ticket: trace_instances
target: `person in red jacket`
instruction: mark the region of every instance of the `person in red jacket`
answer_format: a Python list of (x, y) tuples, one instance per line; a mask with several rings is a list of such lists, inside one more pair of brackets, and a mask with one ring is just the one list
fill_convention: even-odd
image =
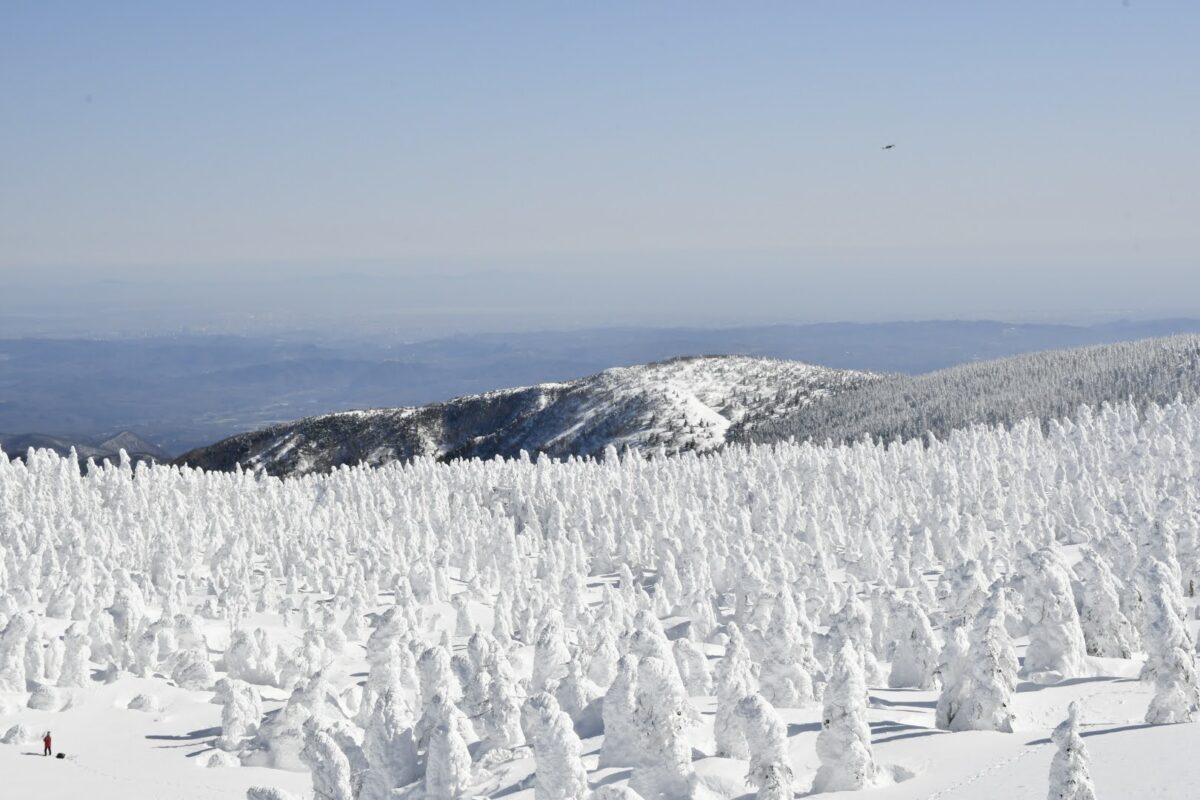
[(52, 753), (52, 743), (51, 734), (48, 730), (43, 738), (44, 750), (44, 756), (50, 756)]

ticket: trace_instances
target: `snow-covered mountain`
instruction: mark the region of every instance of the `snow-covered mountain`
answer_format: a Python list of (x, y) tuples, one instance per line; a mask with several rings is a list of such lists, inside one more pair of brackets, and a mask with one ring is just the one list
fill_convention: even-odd
[(559, 457), (600, 454), (607, 448), (661, 448), (670, 453), (693, 450), (705, 453), (723, 446), (732, 427), (750, 431), (763, 422), (793, 412), (817, 398), (847, 391), (880, 378), (870, 373), (824, 368), (798, 362), (736, 356), (682, 358), (634, 367), (616, 368), (577, 380), (490, 392), (419, 407), (341, 412), (313, 417), (236, 436), (185, 454), (177, 461), (209, 469), (232, 469), (236, 463), (277, 475), (319, 472), (344, 464), (379, 464), (425, 455), (439, 458), (517, 456), (522, 450)]
[(1071, 416), (1082, 406), (1096, 407), (1132, 399), (1137, 405), (1200, 399), (1200, 336), (1183, 335), (1097, 346), (1055, 350), (961, 365), (917, 376), (896, 374), (762, 421), (760, 425), (732, 431), (730, 441), (778, 442), (788, 439), (843, 442), (867, 436), (880, 440), (910, 439), (932, 434), (943, 437), (953, 430), (977, 424), (1012, 424), (1024, 418), (1052, 419)]

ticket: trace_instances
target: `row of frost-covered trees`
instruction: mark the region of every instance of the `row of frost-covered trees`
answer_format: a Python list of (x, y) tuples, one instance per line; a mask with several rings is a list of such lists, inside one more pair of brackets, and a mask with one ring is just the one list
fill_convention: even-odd
[[(1141, 408), (1129, 403), (1078, 411), (1070, 421), (961, 429), (938, 441), (832, 447), (781, 443), (670, 458), (540, 461), (415, 462), (288, 479), (163, 467), (105, 466), (81, 476), (74, 461), (41, 451), (24, 463), (0, 461), (0, 691), (24, 693), (30, 706), (52, 711), (95, 682), (129, 674), (160, 677), (188, 690), (211, 691), (223, 710), (217, 757), (230, 763), (311, 770), (316, 798), (374, 800), (418, 782), (430, 797), (469, 797), (499, 769), (532, 753), (538, 799), (706, 797), (693, 765), (697, 753), (744, 760), (747, 781), (762, 799), (869, 786), (881, 776), (867, 724), (870, 686), (937, 691), (936, 726), (950, 731), (1019, 729), (1012, 699), (1019, 680), (1050, 683), (1104, 671), (1106, 659), (1139, 660), (1152, 697), (1144, 716), (1151, 723), (1191, 721), (1200, 709), (1194, 647), (1183, 620), (1200, 578), (1200, 527), (1195, 504), (1200, 463), (1200, 406), (1179, 402)], [(822, 708), (817, 771), (802, 775), (790, 761), (779, 708)], [(603, 733), (598, 765), (630, 769), (627, 783), (591, 785), (580, 739)], [(699, 736), (699, 698), (716, 698), (713, 737)], [(1079, 783), (1083, 762), (1063, 756), (1057, 779)], [(267, 715), (261, 695), (266, 687), (287, 692), (287, 701)], [(1070, 724), (1056, 737), (1069, 744), (1079, 738)], [(276, 790), (254, 789), (251, 798), (282, 797)], [(156, 698), (144, 695), (132, 707), (153, 709)], [(229, 634), (211, 638), (213, 622)]]

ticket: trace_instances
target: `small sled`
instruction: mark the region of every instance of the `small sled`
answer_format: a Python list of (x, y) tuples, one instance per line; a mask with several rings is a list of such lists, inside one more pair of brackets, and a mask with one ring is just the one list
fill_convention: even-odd
[(60, 752), (55, 755), (56, 760), (57, 759), (65, 759), (66, 757), (65, 753)]

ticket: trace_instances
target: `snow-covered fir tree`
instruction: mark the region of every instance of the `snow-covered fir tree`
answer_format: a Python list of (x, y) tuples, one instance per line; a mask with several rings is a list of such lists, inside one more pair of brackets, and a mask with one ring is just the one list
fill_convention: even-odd
[(636, 766), (644, 756), (641, 739), (641, 733), (635, 720), (637, 709), (637, 659), (630, 654), (619, 658), (616, 676), (605, 695), (602, 710), (605, 735), (598, 760), (601, 766)]
[(1088, 769), (1089, 760), (1085, 745), (1079, 731), (1078, 704), (1073, 701), (1069, 706), (1067, 718), (1054, 729), (1051, 738), (1057, 749), (1051, 763), (1047, 800), (1095, 800), (1096, 795)]
[(714, 732), (718, 755), (736, 758), (748, 757), (748, 748), (743, 730), (736, 716), (736, 705), (744, 697), (757, 691), (757, 682), (753, 673), (753, 664), (738, 626), (731, 622), (728, 627), (728, 639), (724, 656), (718, 663), (716, 670), (717, 705), (714, 723)]
[(1006, 614), (1005, 592), (998, 586), (983, 607), (969, 636), (970, 643), (965, 662), (965, 672), (960, 678), (959, 699), (948, 725), (948, 730), (989, 730), (1012, 733), (1014, 714), (1011, 701), (1016, 689), (1018, 662), (1013, 644), (1005, 626)]
[(691, 725), (686, 692), (670, 664), (662, 659), (650, 657), (639, 661), (637, 676), (636, 706), (633, 718), (641, 746), (641, 757), (634, 769), (630, 786), (648, 800), (652, 798), (687, 797), (692, 776), (691, 749), (687, 739), (688, 729)]
[(821, 765), (813, 781), (812, 792), (854, 791), (872, 785), (877, 779), (878, 771), (870, 739), (870, 730), (866, 720), (867, 690), (862, 671), (862, 659), (850, 642), (844, 642), (834, 657), (833, 670), (824, 694), (821, 730), (817, 737), (816, 748)]
[(737, 713), (744, 730), (751, 754), (747, 782), (756, 788), (756, 800), (788, 800), (794, 796), (792, 788), (793, 773), (787, 751), (787, 730), (777, 712), (761, 694), (752, 694), (738, 702)]
[(1086, 648), (1070, 582), (1068, 570), (1056, 548), (1046, 547), (1030, 553), (1025, 559), (1022, 571), (1025, 614), (1030, 627), (1029, 640), (1023, 672), (1031, 681), (1049, 683), (1086, 674)]
[(1081, 550), (1081, 559), (1072, 569), (1079, 578), (1077, 596), (1081, 626), (1088, 655), (1115, 658), (1131, 658), (1140, 643), (1136, 629), (1121, 610), (1120, 595), (1115, 576), (1105, 560), (1093, 548), (1085, 546)]
[(588, 794), (586, 771), (582, 761), (582, 745), (572, 726), (570, 718), (560, 710), (554, 698), (546, 692), (530, 695), (522, 707), (522, 726), (526, 740), (531, 744), (536, 762), (536, 773), (534, 787), (536, 800), (584, 800)]
[(894, 645), (891, 669), (888, 679), (888, 686), (893, 688), (908, 687), (922, 689), (933, 689), (937, 668), (939, 646), (928, 616), (914, 600), (906, 600), (900, 604), (893, 621), (893, 629), (897, 635)]
[(1147, 654), (1143, 675), (1154, 683), (1154, 694), (1146, 714), (1146, 722), (1160, 724), (1194, 721), (1200, 713), (1200, 684), (1198, 680), (1194, 648), (1182, 615), (1183, 602), (1175, 575), (1163, 562), (1154, 561), (1144, 575), (1145, 599), (1145, 629), (1144, 638)]
[(351, 778), (351, 769), (347, 757), (330, 736), (323, 731), (314, 728), (309, 731), (301, 757), (312, 773), (314, 800), (354, 800)]

